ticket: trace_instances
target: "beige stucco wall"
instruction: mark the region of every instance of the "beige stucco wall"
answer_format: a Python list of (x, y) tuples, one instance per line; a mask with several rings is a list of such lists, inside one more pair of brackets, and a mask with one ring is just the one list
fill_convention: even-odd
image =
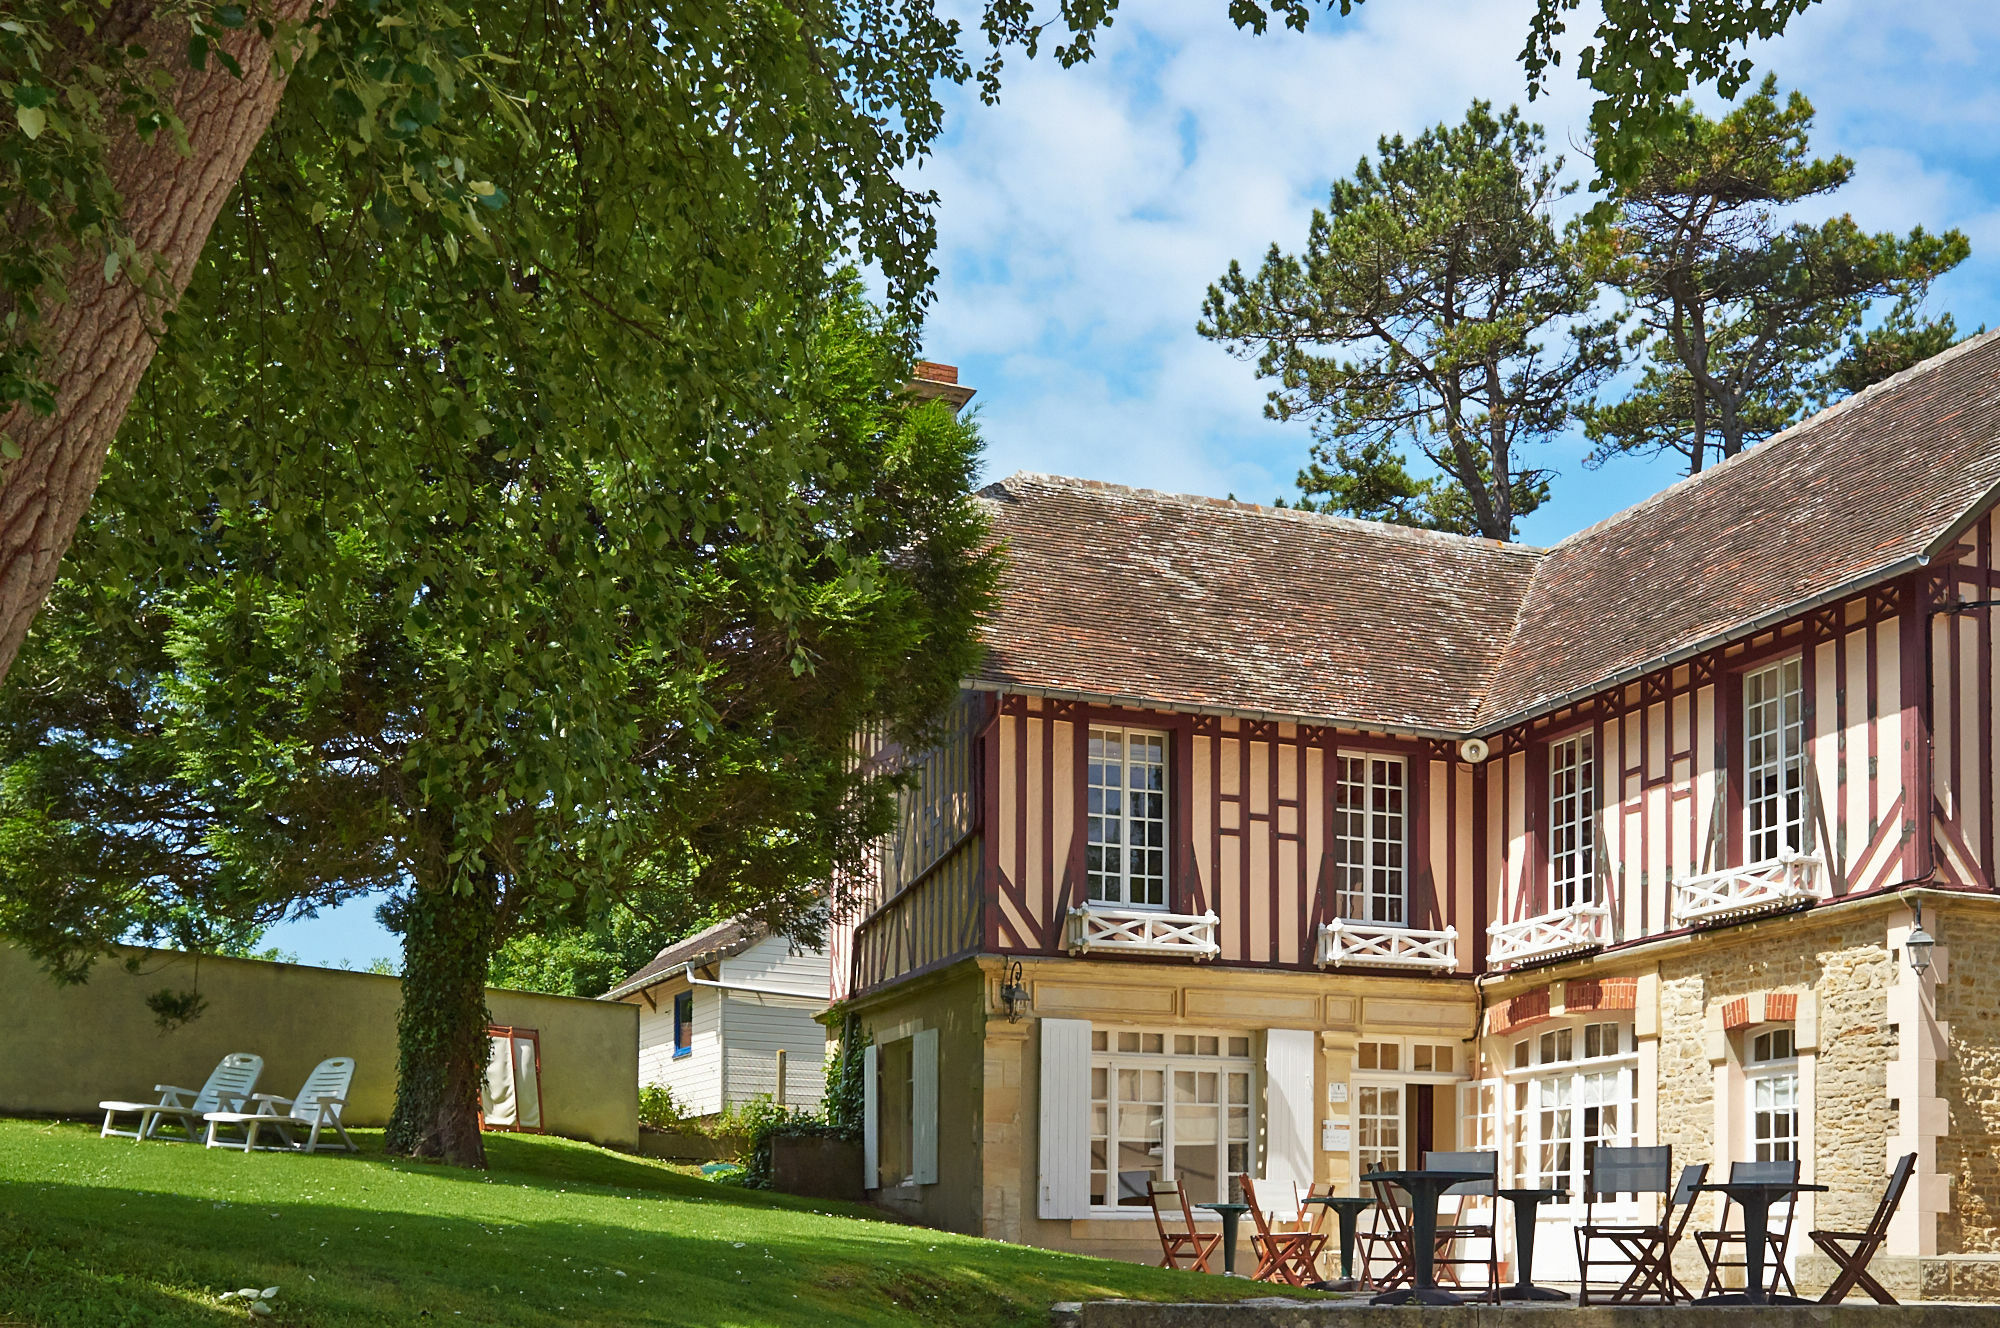
[[(1040, 1017), (1082, 1018), (1107, 1027), (1310, 1028), (1321, 1034), (1313, 1099), (1321, 1115), (1346, 1121), (1349, 1108), (1325, 1103), (1327, 1076), (1348, 1077), (1355, 1041), (1365, 1037), (1421, 1036), (1455, 1044), (1473, 1031), (1476, 1011), (1470, 983), (1438, 979), (1263, 971), (1215, 966), (1106, 960), (1036, 959), (1022, 965), (1032, 1002), (1017, 1021), (1008, 1020), (998, 996), (1002, 962), (987, 956), (856, 1002), (856, 1013), (879, 1040), (925, 1028), (940, 1029), (940, 1184), (876, 1192), (874, 1202), (913, 1220), (1004, 1240), (1152, 1263), (1158, 1260), (1158, 1241), (1147, 1209), (1126, 1216), (1051, 1220), (1039, 1218)], [(1449, 1147), (1456, 1132), (1456, 1093), (1445, 1086), (1437, 1094), (1438, 1147)], [(1349, 1156), (1315, 1149), (1316, 1176), (1347, 1178)]]
[[(338, 1054), (355, 1056), (358, 1067), (345, 1119), (355, 1125), (384, 1124), (393, 1103), (399, 980), (392, 977), (267, 962), (141, 951), (136, 975), (117, 962), (99, 962), (86, 984), (59, 988), (19, 949), (0, 945), (0, 1112), (93, 1116), (100, 1099), (148, 1099), (157, 1083), (197, 1087), (222, 1055), (243, 1050), (265, 1057), (260, 1091), (294, 1094), (317, 1060)], [(631, 1005), (494, 990), (487, 997), (493, 1021), (539, 1030), (544, 1120), (550, 1132), (629, 1148), (637, 1142), (637, 1011)], [(201, 1017), (173, 1031), (160, 1031), (145, 998), (160, 989), (197, 989), (209, 1004)]]
[(982, 1193), (983, 1066), (986, 1022), (981, 969), (970, 960), (945, 970), (898, 985), (884, 1000), (858, 1002), (855, 1012), (877, 1044), (928, 1029), (938, 1030), (938, 1183), (925, 1185), (905, 1185), (869, 1191), (869, 1199), (883, 1208), (914, 1221), (952, 1231), (979, 1234)]

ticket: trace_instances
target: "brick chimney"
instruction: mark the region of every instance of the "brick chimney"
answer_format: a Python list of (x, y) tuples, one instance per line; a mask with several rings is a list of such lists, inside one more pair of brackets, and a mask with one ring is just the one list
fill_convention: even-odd
[(918, 359), (914, 364), (908, 390), (920, 400), (943, 399), (956, 414), (975, 394), (976, 390), (959, 384), (956, 366)]

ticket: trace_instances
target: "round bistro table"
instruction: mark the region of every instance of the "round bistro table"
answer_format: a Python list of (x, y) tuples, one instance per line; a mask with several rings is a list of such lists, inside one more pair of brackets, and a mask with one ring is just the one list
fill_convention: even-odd
[(1771, 1305), (1800, 1305), (1817, 1303), (1800, 1297), (1767, 1293), (1762, 1285), (1767, 1241), (1769, 1208), (1778, 1200), (1798, 1194), (1828, 1192), (1829, 1186), (1792, 1181), (1770, 1183), (1725, 1181), (1700, 1184), (1697, 1192), (1725, 1193), (1741, 1207), (1744, 1215), (1746, 1284), (1743, 1290), (1699, 1298), (1692, 1303), (1699, 1306)]
[(1438, 1199), (1445, 1190), (1460, 1184), (1492, 1180), (1491, 1172), (1447, 1170), (1413, 1170), (1409, 1171), (1380, 1171), (1362, 1175), (1361, 1180), (1373, 1184), (1391, 1183), (1405, 1189), (1411, 1196), (1411, 1244), (1412, 1286), (1376, 1295), (1371, 1303), (1381, 1305), (1415, 1304), (1432, 1305), (1462, 1305), (1466, 1299), (1436, 1287), (1433, 1277)]
[(1194, 1206), (1219, 1214), (1222, 1224), (1222, 1244), (1225, 1276), (1235, 1276), (1234, 1263), (1238, 1225), (1243, 1214), (1249, 1211), (1249, 1205), (1241, 1203), (1205, 1203)]
[(1353, 1260), (1359, 1214), (1374, 1205), (1374, 1199), (1361, 1196), (1326, 1196), (1309, 1196), (1304, 1202), (1331, 1208), (1338, 1218), (1340, 1249), (1340, 1277), (1312, 1284), (1314, 1289), (1333, 1291), (1357, 1290), (1361, 1283), (1353, 1276)]
[(1535, 1241), (1535, 1211), (1543, 1203), (1567, 1200), (1568, 1192), (1563, 1189), (1541, 1188), (1508, 1188), (1497, 1190), (1499, 1197), (1508, 1200), (1513, 1207), (1516, 1249), (1516, 1281), (1498, 1292), (1502, 1300), (1566, 1301), (1570, 1298), (1562, 1291), (1533, 1285), (1532, 1275)]

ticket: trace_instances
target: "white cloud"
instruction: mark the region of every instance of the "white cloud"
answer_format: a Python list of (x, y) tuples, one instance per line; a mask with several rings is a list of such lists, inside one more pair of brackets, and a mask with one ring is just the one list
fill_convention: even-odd
[[(1410, 134), (1459, 115), (1474, 97), (1524, 105), (1578, 172), (1589, 91), (1559, 70), (1549, 98), (1528, 107), (1517, 57), (1531, 1), (1372, 0), (1347, 21), (1319, 10), (1308, 33), (1241, 34), (1226, 21), (1224, 0), (1142, 0), (1123, 9), (1091, 65), (1063, 71), (1051, 59), (1012, 60), (997, 109), (955, 93), (951, 135), (921, 178), (941, 196), (940, 294), (925, 335), (929, 355), (962, 365), (964, 381), (979, 388), (993, 474), (1027, 468), (1264, 500), (1288, 489), (1311, 441), (1304, 425), (1277, 426), (1260, 418), (1264, 391), (1251, 370), (1193, 332), (1203, 292), (1233, 258), (1253, 265), (1272, 241), (1296, 249), (1315, 203), (1384, 134)], [(1812, 96), (1821, 113), (1817, 147), (1855, 156), (1860, 178), (1833, 202), (1873, 228), (1961, 225), (1978, 246), (1973, 262), (1939, 288), (1966, 327), (1993, 317), (2000, 260), (2000, 198), (1989, 159), (2000, 147), (2000, 102), (1982, 73), (2000, 47), (2000, 11), (1964, 0), (1889, 10), (1877, 0), (1830, 0), (1759, 57)], [(1672, 478), (1667, 468), (1630, 464), (1587, 475), (1569, 445), (1549, 450), (1565, 473), (1555, 505), (1523, 534), (1546, 540), (1591, 522)], [(1595, 17), (1577, 16), (1571, 33), (1586, 36)]]

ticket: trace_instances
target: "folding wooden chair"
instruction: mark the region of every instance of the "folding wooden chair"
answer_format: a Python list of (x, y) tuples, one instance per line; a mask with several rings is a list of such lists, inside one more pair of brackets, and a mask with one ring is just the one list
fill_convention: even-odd
[[(1578, 1305), (1590, 1304), (1593, 1243), (1609, 1244), (1613, 1254), (1593, 1261), (1600, 1267), (1609, 1264), (1630, 1269), (1614, 1291), (1598, 1297), (1601, 1304), (1673, 1304), (1677, 1298), (1693, 1299), (1672, 1271), (1671, 1257), (1691, 1217), (1698, 1186), (1706, 1179), (1707, 1164), (1689, 1164), (1669, 1193), (1672, 1146), (1621, 1148), (1599, 1146), (1595, 1149), (1590, 1172), (1585, 1184), (1585, 1221), (1576, 1228), (1579, 1274)], [(1660, 1195), (1664, 1203), (1658, 1221), (1650, 1223), (1596, 1222), (1595, 1206), (1620, 1194)]]
[[(1731, 1229), (1729, 1219), (1732, 1202), (1725, 1193), (1717, 1230), (1696, 1232), (1697, 1246), (1707, 1270), (1702, 1296), (1723, 1292), (1722, 1272), (1727, 1268), (1747, 1269), (1747, 1237), (1743, 1231)], [(1767, 1234), (1765, 1264), (1770, 1280), (1765, 1290), (1775, 1295), (1782, 1283), (1785, 1294), (1796, 1296), (1796, 1289), (1786, 1264), (1791, 1232), (1797, 1205), (1787, 1201), (1782, 1224), (1773, 1225)], [(1731, 1182), (1783, 1184), (1798, 1182), (1800, 1166), (1797, 1160), (1731, 1163)], [(1733, 1249), (1743, 1256), (1732, 1260), (1725, 1255)]]
[[(1384, 1291), (1393, 1290), (1412, 1284), (1413, 1278), (1412, 1243), (1409, 1213), (1399, 1195), (1408, 1196), (1400, 1187), (1389, 1181), (1371, 1181), (1376, 1201), (1371, 1229), (1356, 1232), (1361, 1254), (1362, 1284)], [(1377, 1274), (1378, 1261), (1386, 1263), (1385, 1270)]]
[(1886, 1240), (1888, 1227), (1913, 1174), (1918, 1155), (1911, 1153), (1901, 1157), (1893, 1170), (1877, 1209), (1866, 1230), (1861, 1232), (1810, 1231), (1810, 1237), (1841, 1269), (1821, 1299), (1824, 1304), (1838, 1304), (1858, 1285), (1882, 1305), (1893, 1305), (1899, 1302), (1867, 1271), (1872, 1258)]
[(1220, 1234), (1200, 1232), (1195, 1227), (1190, 1204), (1184, 1188), (1178, 1181), (1154, 1180), (1150, 1187), (1151, 1207), (1163, 1249), (1162, 1268), (1180, 1269), (1182, 1258), (1191, 1258), (1195, 1270), (1211, 1273), (1207, 1263), (1208, 1255), (1220, 1245)]
[(1247, 1173), (1237, 1177), (1243, 1201), (1248, 1205), (1255, 1229), (1251, 1246), (1259, 1261), (1253, 1280), (1274, 1281), (1302, 1287), (1321, 1279), (1316, 1260), (1326, 1244), (1326, 1235), (1307, 1230), (1281, 1230), (1274, 1227), (1256, 1196), (1253, 1180)]
[[(1442, 1197), (1458, 1201), (1453, 1217), (1447, 1222), (1441, 1213), (1437, 1227), (1433, 1266), (1443, 1278), (1458, 1288), (1466, 1286), (1460, 1272), (1470, 1267), (1484, 1267), (1484, 1282), (1479, 1288), (1483, 1298), (1498, 1303), (1500, 1285), (1496, 1223), (1498, 1151), (1424, 1153), (1422, 1157), (1425, 1170), (1485, 1172), (1488, 1180), (1462, 1183), (1446, 1189)], [(1483, 1197), (1488, 1200), (1486, 1222), (1468, 1221), (1469, 1201)], [(1462, 1243), (1485, 1241), (1487, 1249), (1483, 1257), (1470, 1257), (1459, 1252)]]

